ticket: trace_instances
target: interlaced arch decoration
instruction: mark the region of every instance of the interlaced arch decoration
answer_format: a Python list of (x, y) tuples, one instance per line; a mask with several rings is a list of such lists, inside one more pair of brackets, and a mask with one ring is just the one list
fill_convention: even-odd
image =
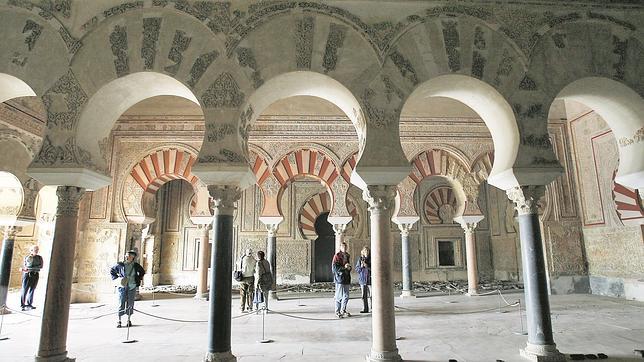
[[(306, 240), (314, 240), (317, 236), (315, 229), (315, 221), (320, 215), (331, 210), (332, 203), (328, 191), (311, 196), (302, 206), (298, 214), (298, 225), (301, 233)], [(353, 219), (347, 226), (347, 234), (353, 234), (358, 228), (359, 222), (359, 213), (353, 200), (348, 194), (346, 200), (348, 210)]]
[(351, 175), (357, 163), (358, 152), (355, 152), (345, 161), (341, 169), (341, 175), (346, 182), (350, 184), (350, 181)]
[(255, 152), (250, 151), (250, 165), (253, 172), (256, 178), (256, 183), (261, 186), (266, 179), (270, 176), (270, 169), (267, 162), (264, 157)]
[(408, 175), (416, 184), (420, 184), (425, 178), (436, 175), (445, 176), (454, 179), (460, 179), (468, 173), (466, 166), (452, 154), (442, 149), (431, 149), (418, 154), (412, 161), (412, 172)]

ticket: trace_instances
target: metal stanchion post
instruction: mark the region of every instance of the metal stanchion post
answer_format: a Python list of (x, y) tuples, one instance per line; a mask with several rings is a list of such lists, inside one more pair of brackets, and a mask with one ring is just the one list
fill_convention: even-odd
[[(0, 313), (0, 341), (8, 340), (10, 338), (8, 337), (1, 337), (3, 324), (4, 318), (4, 313)], [(2, 306), (3, 311), (5, 308), (6, 310), (6, 305)]]
[(521, 301), (519, 298), (518, 302), (519, 308), (520, 321), (521, 329), (519, 332), (515, 332), (515, 334), (520, 335), (525, 335), (529, 334), (525, 331), (524, 327), (523, 318), (523, 313), (522, 308)]
[(274, 340), (266, 339), (265, 336), (265, 317), (267, 310), (267, 308), (265, 307), (263, 308), (262, 319), (262, 336), (261, 340), (258, 341), (258, 343), (272, 343), (273, 341)]
[(128, 343), (126, 344), (135, 343), (139, 341), (133, 339), (131, 340), (129, 339), (129, 335), (131, 323), (130, 317), (132, 316), (129, 314), (128, 313), (127, 331), (126, 340), (121, 343)]
[(155, 292), (153, 288), (152, 290), (152, 302), (151, 307), (158, 307), (159, 305), (155, 303)]

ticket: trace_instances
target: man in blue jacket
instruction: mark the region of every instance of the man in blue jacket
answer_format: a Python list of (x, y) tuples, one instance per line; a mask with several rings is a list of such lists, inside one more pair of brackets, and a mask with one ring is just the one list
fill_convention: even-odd
[(111, 268), (110, 272), (112, 280), (118, 280), (117, 284), (119, 293), (119, 308), (118, 315), (119, 319), (117, 324), (117, 328), (122, 328), (121, 318), (124, 314), (128, 315), (127, 327), (132, 326), (130, 317), (133, 312), (135, 295), (137, 290), (140, 285), (145, 272), (141, 265), (134, 261), (137, 255), (135, 251), (131, 250), (126, 253), (124, 262), (119, 262)]

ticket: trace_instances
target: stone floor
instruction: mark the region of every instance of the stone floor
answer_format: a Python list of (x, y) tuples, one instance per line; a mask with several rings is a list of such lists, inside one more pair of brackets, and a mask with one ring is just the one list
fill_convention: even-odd
[[(504, 293), (505, 302), (497, 295), (470, 297), (462, 295), (426, 295), (413, 299), (396, 298), (398, 347), (403, 358), (414, 361), (522, 361), (518, 350), (525, 345), (527, 337), (521, 334), (521, 317), (526, 315), (517, 307), (505, 306), (523, 298), (523, 293)], [(128, 357), (133, 361), (201, 361), (206, 348), (207, 330), (207, 302), (195, 300), (187, 296), (157, 294), (155, 308), (148, 294), (134, 306), (144, 313), (135, 313), (129, 335), (136, 343), (124, 344), (128, 330), (115, 328), (116, 318), (107, 314), (116, 309), (114, 305), (92, 304), (75, 304), (71, 306), (68, 345), (69, 355), (80, 361), (117, 361)], [(233, 352), (240, 361), (362, 361), (370, 348), (370, 315), (359, 314), (361, 300), (350, 299), (349, 307), (352, 317), (339, 320), (334, 317), (331, 295), (302, 295), (284, 294), (281, 301), (271, 301), (272, 312), (265, 315), (265, 338), (274, 342), (264, 344), (256, 342), (262, 339), (262, 314), (240, 314), (237, 299), (233, 301)], [(568, 354), (607, 354), (610, 361), (644, 361), (633, 349), (644, 349), (644, 303), (586, 295), (551, 296), (553, 326), (557, 344), (562, 352)], [(1, 337), (10, 337), (0, 342), (0, 361), (31, 361), (37, 349), (41, 307), (28, 314), (14, 313), (5, 316)], [(9, 307), (15, 309), (18, 296), (11, 293)]]

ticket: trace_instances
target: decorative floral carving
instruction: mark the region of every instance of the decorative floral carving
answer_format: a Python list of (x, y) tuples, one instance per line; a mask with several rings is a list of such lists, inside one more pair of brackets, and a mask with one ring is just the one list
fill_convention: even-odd
[(508, 197), (515, 205), (515, 207), (519, 215), (536, 214), (538, 213), (538, 204), (539, 200), (545, 193), (545, 186), (517, 186), (506, 191)]
[(57, 216), (78, 216), (79, 203), (82, 197), (85, 193), (85, 189), (83, 188), (72, 186), (58, 186), (56, 193), (58, 197)]
[(244, 92), (241, 92), (233, 76), (229, 73), (224, 72), (214, 81), (201, 97), (204, 107), (209, 108), (235, 108), (240, 106), (245, 98)]
[(372, 213), (377, 212), (381, 212), (388, 209), (391, 210), (392, 208), (396, 193), (396, 186), (388, 185), (369, 185), (366, 190), (363, 190), (363, 198), (369, 205), (369, 211)]
[(220, 185), (209, 185), (208, 188), (209, 193), (214, 203), (214, 215), (233, 215), (235, 207), (235, 202), (240, 199), (241, 195), (241, 191), (238, 186)]

